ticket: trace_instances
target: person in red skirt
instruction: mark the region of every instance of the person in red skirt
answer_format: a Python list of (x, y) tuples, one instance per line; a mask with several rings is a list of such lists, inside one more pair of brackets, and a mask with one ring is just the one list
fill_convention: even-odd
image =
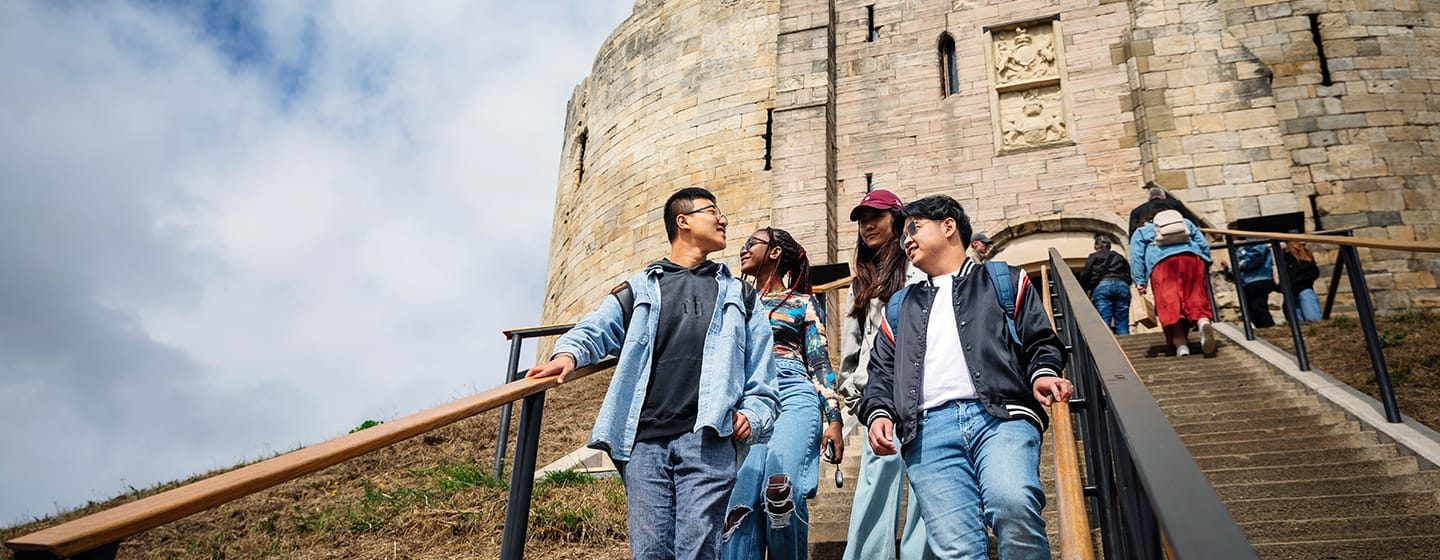
[(1153, 293), (1157, 317), (1163, 328), (1168, 343), (1173, 347), (1176, 357), (1190, 354), (1188, 333), (1192, 327), (1199, 330), (1203, 352), (1208, 355), (1214, 352), (1217, 340), (1211, 324), (1213, 316), (1206, 276), (1211, 257), (1208, 243), (1196, 225), (1188, 219), (1179, 218), (1187, 230), (1188, 235), (1158, 235), (1155, 215), (1151, 214), (1132, 235), (1130, 243), (1130, 263), (1133, 280), (1140, 294)]

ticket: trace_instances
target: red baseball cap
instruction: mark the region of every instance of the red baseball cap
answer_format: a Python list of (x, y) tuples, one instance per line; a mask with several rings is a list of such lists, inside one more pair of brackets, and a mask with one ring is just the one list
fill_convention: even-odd
[(904, 207), (900, 199), (890, 191), (882, 189), (878, 189), (867, 193), (857, 206), (850, 212), (850, 221), (859, 221), (859, 213), (861, 209), (867, 207), (882, 210), (898, 210)]

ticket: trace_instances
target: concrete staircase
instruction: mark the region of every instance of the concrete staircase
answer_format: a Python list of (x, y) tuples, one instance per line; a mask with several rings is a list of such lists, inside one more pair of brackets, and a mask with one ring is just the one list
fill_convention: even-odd
[(1283, 374), (1237, 346), (1223, 344), (1214, 357), (1199, 357), (1198, 343), (1191, 346), (1196, 355), (1183, 358), (1167, 356), (1162, 338), (1154, 333), (1120, 339), (1135, 368), (1259, 555), (1267, 559), (1385, 559), (1440, 558), (1440, 472), (1420, 469), (1419, 463), (1326, 401), (1322, 401)]

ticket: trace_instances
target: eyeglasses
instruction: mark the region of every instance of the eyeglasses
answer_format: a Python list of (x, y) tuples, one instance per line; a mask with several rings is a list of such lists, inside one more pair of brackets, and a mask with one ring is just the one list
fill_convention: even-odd
[(725, 214), (714, 204), (687, 212), (683, 212), (682, 215), (689, 215), (703, 212), (708, 213), (719, 219), (725, 219)]
[(750, 237), (741, 245), (741, 253), (748, 252), (756, 245), (768, 245), (769, 241)]
[(926, 222), (922, 222), (918, 220), (911, 220), (906, 223), (902, 229), (902, 234), (899, 240), (900, 244), (903, 246), (906, 241), (917, 234), (919, 226)]

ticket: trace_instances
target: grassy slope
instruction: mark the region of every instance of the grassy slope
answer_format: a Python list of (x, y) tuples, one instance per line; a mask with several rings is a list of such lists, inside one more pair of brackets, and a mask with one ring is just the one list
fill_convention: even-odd
[[(493, 558), (498, 556), (507, 494), (503, 483), (489, 478), (498, 415), (492, 412), (454, 425), (147, 532), (124, 542), (121, 558)], [(623, 491), (617, 480), (589, 481), (563, 477), (536, 485), (527, 556), (533, 558), (627, 558)], [(544, 465), (583, 445), (610, 375), (606, 373), (571, 383), (548, 395), (538, 464)], [(143, 497), (179, 485), (174, 483), (87, 506), (69, 513), (0, 531), (0, 539), (7, 539)], [(3, 549), (0, 558), (10, 559), (9, 549)]]

